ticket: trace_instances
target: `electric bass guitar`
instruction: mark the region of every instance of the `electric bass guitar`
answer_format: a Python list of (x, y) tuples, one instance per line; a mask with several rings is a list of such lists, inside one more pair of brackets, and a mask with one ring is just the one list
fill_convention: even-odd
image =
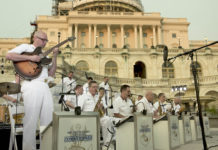
[(13, 62), (15, 69), (15, 70), (23, 79), (27, 80), (31, 80), (37, 78), (40, 74), (42, 70), (42, 66), (50, 64), (52, 60), (51, 58), (47, 58), (46, 56), (54, 50), (54, 48), (60, 47), (62, 45), (69, 41), (72, 41), (77, 38), (74, 37), (71, 37), (61, 42), (55, 46), (54, 46), (45, 52), (43, 54), (41, 47), (38, 47), (32, 52), (31, 53), (27, 52), (22, 53), (21, 55), (37, 55), (41, 57), (40, 61), (39, 62), (25, 61), (19, 61)]

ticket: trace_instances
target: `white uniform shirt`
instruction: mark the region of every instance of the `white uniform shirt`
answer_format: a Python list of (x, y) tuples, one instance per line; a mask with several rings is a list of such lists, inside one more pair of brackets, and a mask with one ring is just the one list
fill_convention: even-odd
[[(109, 97), (110, 87), (108, 83), (106, 85), (105, 82), (101, 82), (103, 83), (99, 84), (99, 87), (103, 87), (105, 90), (105, 92), (104, 99), (103, 99), (105, 104), (106, 104), (107, 107), (109, 103)], [(107, 103), (106, 101), (107, 98)], [(105, 106), (105, 108), (106, 108), (106, 107)]]
[(115, 100), (113, 104), (114, 113), (118, 113), (126, 117), (131, 116), (132, 116), (132, 107), (130, 106), (134, 106), (133, 105), (131, 100), (127, 98), (127, 101), (123, 100), (120, 96), (116, 99)]
[[(163, 103), (160, 102), (161, 108), (163, 113), (166, 113), (168, 109), (169, 110), (171, 107), (171, 106), (165, 102)], [(153, 105), (155, 110), (158, 110), (159, 105), (159, 101), (158, 101), (153, 104), (155, 105)]]
[[(78, 104), (80, 99), (81, 99), (82, 95), (78, 95), (76, 99), (76, 95), (65, 95), (65, 98), (64, 96), (65, 101), (69, 101), (75, 108)], [(69, 106), (70, 110), (75, 110), (73, 109), (70, 107)], [(77, 102), (76, 103), (76, 101), (77, 101)]]
[(153, 105), (149, 102), (148, 101), (144, 96), (142, 99), (136, 102), (137, 108), (137, 112), (140, 112), (144, 110), (144, 109), (147, 110), (147, 113), (152, 113), (153, 115), (154, 109)]
[(71, 90), (75, 90), (74, 89), (76, 86), (76, 81), (72, 78), (71, 80), (69, 77), (65, 77), (63, 80), (64, 86), (64, 91), (67, 92)]
[(181, 107), (179, 104), (175, 105), (176, 104), (173, 104), (173, 108), (175, 111), (175, 113), (178, 113)]
[(83, 93), (86, 94), (90, 91), (89, 90), (88, 83), (85, 83), (83, 86)]
[[(9, 53), (16, 53), (20, 54), (24, 52), (30, 52), (30, 53), (34, 51), (35, 50), (35, 46), (31, 44), (22, 44), (18, 46), (8, 52)], [(45, 82), (45, 78), (46, 80), (48, 77), (48, 65), (44, 66), (43, 65), (42, 71), (38, 77), (30, 81), (40, 81)]]
[(87, 94), (83, 94), (81, 97), (81, 98), (78, 103), (78, 106), (80, 106), (82, 111), (94, 111), (94, 109), (98, 99), (98, 96), (96, 95), (93, 97), (89, 91)]

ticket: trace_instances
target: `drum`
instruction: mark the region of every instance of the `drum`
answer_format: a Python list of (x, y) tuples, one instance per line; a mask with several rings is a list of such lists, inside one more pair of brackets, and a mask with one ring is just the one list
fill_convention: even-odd
[(7, 105), (3, 104), (0, 104), (0, 122), (5, 123), (7, 123), (9, 118), (8, 108)]

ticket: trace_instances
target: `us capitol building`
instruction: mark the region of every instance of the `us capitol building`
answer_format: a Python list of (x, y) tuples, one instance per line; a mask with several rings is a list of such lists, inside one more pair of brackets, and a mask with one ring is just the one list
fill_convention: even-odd
[[(75, 36), (76, 40), (69, 42), (60, 48), (62, 53), (58, 56), (58, 72), (65, 72), (73, 69), (75, 73), (75, 77), (82, 83), (87, 82), (84, 73), (85, 71), (97, 81), (101, 82), (104, 76), (109, 76), (113, 90), (118, 91), (121, 84), (130, 84), (132, 93), (144, 95), (146, 90), (152, 90), (156, 95), (161, 92), (166, 93), (167, 97), (172, 98), (176, 96), (181, 96), (182, 102), (188, 109), (192, 109), (195, 98), (196, 99), (193, 79), (190, 66), (191, 60), (186, 57), (177, 58), (174, 62), (167, 67), (163, 66), (163, 44), (168, 46), (169, 52), (168, 58), (212, 42), (206, 39), (201, 41), (190, 41), (188, 35), (188, 28), (190, 24), (186, 18), (165, 18), (158, 12), (147, 12), (144, 9), (140, 0), (53, 0), (52, 16), (38, 16), (33, 24), (36, 30), (41, 30), (47, 33), (49, 41), (46, 48), (48, 49), (71, 36)], [(200, 85), (200, 96), (203, 109), (213, 111), (218, 108), (218, 44), (210, 47), (203, 49), (195, 53), (195, 63), (198, 73)], [(0, 38), (0, 45), (1, 69), (5, 73), (0, 75), (0, 82), (10, 81), (14, 80), (14, 71), (11, 62), (5, 61), (5, 56), (7, 51), (22, 43), (29, 43), (31, 38), (13, 39)], [(60, 83), (61, 77), (57, 74), (57, 83)]]

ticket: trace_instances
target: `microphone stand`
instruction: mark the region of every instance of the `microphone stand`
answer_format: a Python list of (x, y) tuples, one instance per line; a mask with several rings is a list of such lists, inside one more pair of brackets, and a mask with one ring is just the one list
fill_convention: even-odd
[(112, 95), (113, 91), (111, 86), (109, 85), (110, 90), (111, 94), (111, 98), (110, 96), (111, 102), (111, 106), (108, 108), (113, 109), (113, 108)]
[(196, 51), (201, 49), (215, 44), (218, 43), (218, 41), (216, 41), (211, 43), (198, 48), (190, 50), (190, 51), (180, 54), (178, 54), (178, 55), (168, 59), (168, 61), (173, 60), (171, 59), (176, 59), (178, 57), (186, 55), (190, 55), (189, 56), (191, 59), (192, 74), (193, 74), (195, 88), (197, 101), (199, 114), (199, 120), (201, 128), (202, 135), (202, 139), (204, 150), (205, 150), (209, 149), (207, 148), (207, 144), (205, 134), (203, 122), (202, 111), (200, 102), (199, 89), (199, 84), (197, 78), (197, 72), (196, 65), (194, 65), (193, 57), (194, 55), (193, 53)]
[(81, 115), (81, 108), (82, 107), (78, 106), (78, 97), (76, 93), (76, 104), (75, 111), (75, 115)]
[[(107, 96), (107, 90), (105, 88), (105, 103), (107, 107), (108, 107)], [(108, 117), (108, 108), (106, 108), (105, 107), (105, 112)], [(105, 83), (105, 87), (107, 84), (108, 83)], [(108, 85), (109, 87), (109, 84)]]
[(144, 115), (147, 115), (147, 109), (146, 111), (145, 106), (143, 102), (138, 102), (140, 103), (138, 103), (134, 106), (136, 107), (141, 103), (143, 104), (143, 108), (145, 108), (140, 112)]
[[(65, 111), (69, 111), (69, 109), (66, 104), (64, 100), (64, 95), (61, 95), (60, 99), (59, 100), (59, 104), (61, 104), (61, 111), (63, 111), (63, 107)], [(61, 73), (62, 87), (62, 94), (63, 92), (63, 85), (64, 87), (63, 82), (64, 74)]]

